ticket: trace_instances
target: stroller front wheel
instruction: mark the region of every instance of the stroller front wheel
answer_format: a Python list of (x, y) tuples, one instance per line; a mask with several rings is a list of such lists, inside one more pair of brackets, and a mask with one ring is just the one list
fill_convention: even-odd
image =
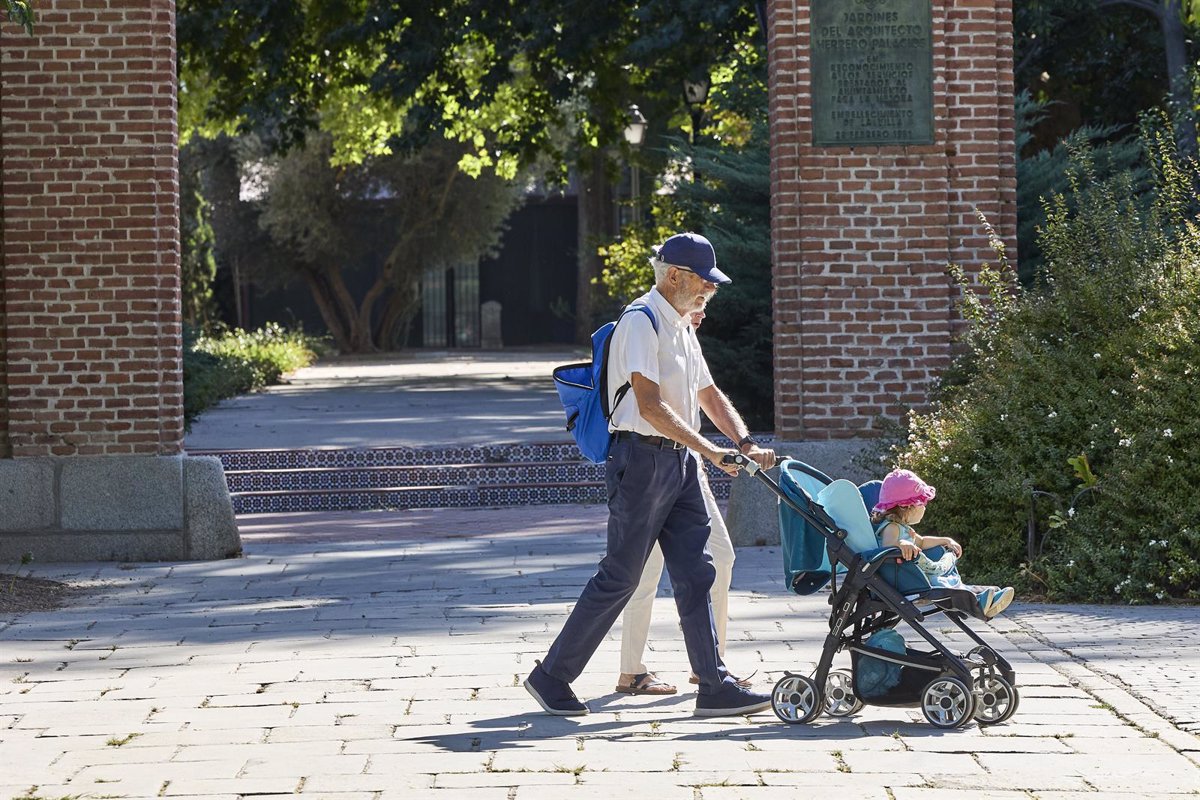
[(939, 677), (927, 684), (922, 692), (921, 705), (923, 713), (928, 722), (938, 728), (949, 729), (965, 726), (972, 718), (975, 712), (976, 699), (970, 687), (957, 678), (951, 677)]
[(853, 693), (853, 683), (851, 674), (843, 670), (830, 671), (826, 680), (824, 706), (825, 713), (834, 717), (845, 717), (853, 715), (862, 709), (865, 704)]
[(806, 676), (789, 674), (776, 683), (772, 693), (772, 708), (777, 717), (790, 724), (808, 723), (822, 711), (822, 699), (821, 692), (815, 681)]

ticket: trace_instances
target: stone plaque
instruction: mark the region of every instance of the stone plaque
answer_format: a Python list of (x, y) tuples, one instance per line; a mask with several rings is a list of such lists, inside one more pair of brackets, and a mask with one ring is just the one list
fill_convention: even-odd
[(932, 144), (934, 140), (933, 122), (931, 0), (812, 0), (811, 56), (814, 144), (823, 146)]

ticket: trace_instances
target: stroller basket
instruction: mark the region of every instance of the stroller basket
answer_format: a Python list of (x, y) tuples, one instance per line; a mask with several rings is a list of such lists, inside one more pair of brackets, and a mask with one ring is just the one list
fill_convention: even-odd
[[(887, 706), (910, 706), (919, 702), (922, 691), (927, 683), (943, 671), (939, 662), (928, 653), (923, 653), (907, 648), (904, 660), (897, 659), (858, 647), (850, 646), (855, 694), (872, 705)], [(859, 693), (859, 677), (868, 665), (869, 660), (886, 663), (891, 662), (898, 671), (896, 683), (881, 691)]]

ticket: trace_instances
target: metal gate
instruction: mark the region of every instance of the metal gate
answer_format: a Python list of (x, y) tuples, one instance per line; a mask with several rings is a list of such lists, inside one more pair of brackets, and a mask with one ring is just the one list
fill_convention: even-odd
[(425, 347), (480, 347), (480, 335), (479, 265), (474, 264), (447, 269), (431, 269), (425, 271), (422, 284), (423, 343)]

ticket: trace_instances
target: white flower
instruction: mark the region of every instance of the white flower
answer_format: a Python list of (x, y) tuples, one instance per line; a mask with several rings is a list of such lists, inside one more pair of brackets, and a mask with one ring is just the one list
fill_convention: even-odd
[(1099, 359), (1102, 357), (1100, 353), (1094, 353), (1094, 357), (1095, 359)]
[(1114, 396), (1119, 396), (1119, 393), (1115, 388), (1111, 390), (1111, 394)]
[(1076, 512), (1075, 507), (1074, 509), (1073, 507), (1068, 509), (1067, 513), (1069, 517), (1073, 518), (1074, 517)]
[(940, 459), (941, 463), (947, 463), (950, 461), (949, 460), (948, 456), (943, 455)]
[(951, 466), (956, 469), (961, 469), (962, 467), (961, 463), (956, 462)]
[(1047, 418), (1052, 419), (1058, 417), (1057, 412), (1053, 411), (1051, 411), (1047, 416)]
[(1119, 446), (1126, 447), (1130, 447), (1133, 441), (1129, 438), (1123, 438), (1118, 442)]
[(1072, 560), (1068, 561), (1066, 565), (1069, 569), (1074, 567), (1076, 562), (1072, 559)]
[(1172, 429), (1168, 428), (1163, 430), (1163, 434), (1162, 435), (1166, 438), (1173, 438), (1173, 433)]
[(976, 462), (974, 465), (973, 463), (971, 470), (973, 473), (977, 473), (979, 470), (979, 466)]
[(1130, 315), (1131, 320), (1136, 320), (1140, 317), (1141, 313), (1141, 310), (1139, 310)]
[(1006, 421), (1009, 415), (1005, 414), (1001, 414), (1000, 416), (1000, 420), (1002, 421)]
[(1160, 600), (1165, 599), (1166, 595), (1164, 591), (1160, 591), (1155, 594), (1156, 598)]
[(1166, 461), (1169, 465), (1174, 463), (1173, 458), (1169, 455), (1167, 456), (1166, 457)]

